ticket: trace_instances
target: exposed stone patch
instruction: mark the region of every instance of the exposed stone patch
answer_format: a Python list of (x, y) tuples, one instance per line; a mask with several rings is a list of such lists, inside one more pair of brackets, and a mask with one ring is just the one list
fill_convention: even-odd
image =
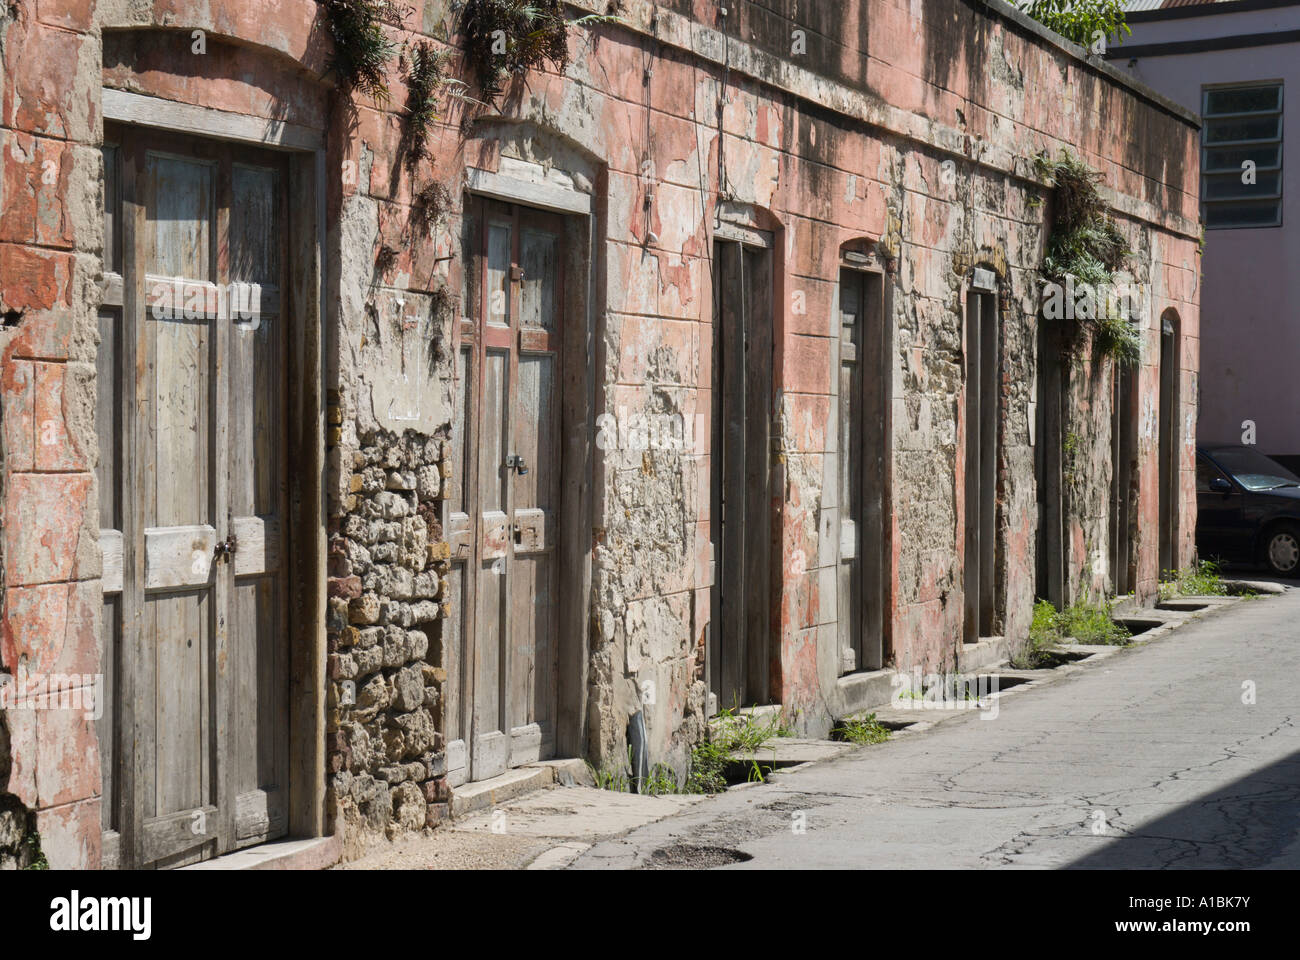
[(361, 844), (358, 827), (392, 837), (445, 819), (448, 793), (442, 726), (443, 685), (446, 679), (441, 640), (442, 622), (451, 609), (446, 600), (449, 551), (435, 510), (443, 494), (442, 467), (448, 452), (444, 441), (409, 431), (399, 437), (385, 430), (362, 435), (360, 449), (352, 454), (343, 517), (330, 537), (329, 706), (329, 792), (341, 815), (348, 844)]

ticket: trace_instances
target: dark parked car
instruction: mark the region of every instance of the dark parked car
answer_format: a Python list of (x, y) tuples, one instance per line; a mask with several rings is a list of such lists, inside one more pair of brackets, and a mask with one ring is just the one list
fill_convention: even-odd
[(1198, 446), (1196, 479), (1198, 506), (1196, 538), (1199, 555), (1203, 558), (1266, 564), (1278, 576), (1293, 577), (1300, 574), (1300, 477), (1251, 447), (1227, 444)]

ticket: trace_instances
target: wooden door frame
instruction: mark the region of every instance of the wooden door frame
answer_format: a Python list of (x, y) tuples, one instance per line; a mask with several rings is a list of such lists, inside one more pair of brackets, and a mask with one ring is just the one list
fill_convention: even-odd
[[(580, 602), (558, 604), (555, 644), (555, 757), (580, 757), (588, 754), (588, 641), (592, 569), (592, 537), (597, 525), (593, 492), (598, 344), (594, 304), (603, 302), (604, 275), (598, 270), (599, 238), (606, 213), (590, 195), (558, 185), (537, 184), (470, 167), (465, 170), (465, 210), (477, 197), (562, 216), (564, 228), (563, 256), (560, 272), (565, 297), (560, 324), (564, 345), (557, 371), (561, 488), (557, 521), (558, 596), (580, 597)], [(462, 720), (460, 730), (468, 752), (473, 749), (471, 728), (466, 718), (473, 714), (472, 691), (462, 683), (460, 701)], [(477, 461), (477, 444), (470, 438), (470, 414), (465, 410), (466, 490)], [(462, 347), (462, 333), (476, 318), (460, 317), (453, 324), (452, 357), (457, 357)], [(463, 655), (467, 638), (461, 636), (461, 663), (446, 666), (465, 677), (473, 667)], [(477, 393), (481, 373), (471, 367), (470, 393)], [(474, 581), (467, 565), (465, 583)], [(472, 531), (478, 522), (470, 518)]]
[[(287, 605), (292, 612), (289, 635), (289, 774), (286, 800), (289, 838), (324, 836), (327, 827), (325, 805), (326, 516), (325, 397), (327, 322), (337, 323), (337, 307), (326, 294), (328, 278), (325, 257), (325, 133), (292, 124), (269, 124), (261, 119), (114, 90), (103, 91), (104, 121), (120, 123), (124, 128), (240, 143), (287, 153), (289, 210), (300, 224), (286, 226), (289, 249), (284, 295), (291, 306), (286, 311), (287, 440), (291, 478), (285, 541), (288, 546)], [(124, 508), (122, 562), (135, 586), (122, 594), (121, 648), (125, 659), (140, 655), (141, 632), (137, 618), (143, 597), (144, 551), (136, 547), (143, 489), (132, 483), (138, 439), (136, 427), (140, 398), (133, 388), (124, 392), (121, 493)], [(137, 151), (123, 151), (121, 185), (122, 275), (140, 279), (122, 288), (122, 369), (133, 370), (137, 359), (142, 276), (137, 268), (137, 241), (142, 234), (144, 206), (135, 189), (139, 172)], [(133, 736), (119, 736), (119, 867), (137, 867), (142, 807), (134, 801), (137, 764)], [(119, 730), (136, 730), (134, 672), (126, 662), (122, 677)], [(328, 318), (322, 315), (324, 304), (331, 304)]]

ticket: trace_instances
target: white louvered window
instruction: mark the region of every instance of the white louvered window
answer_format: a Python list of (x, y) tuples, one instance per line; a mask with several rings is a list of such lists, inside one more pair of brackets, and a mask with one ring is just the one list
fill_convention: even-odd
[(1202, 168), (1202, 200), (1206, 229), (1274, 227), (1282, 224), (1282, 129), (1283, 85), (1274, 82), (1245, 85), (1208, 87), (1203, 89)]

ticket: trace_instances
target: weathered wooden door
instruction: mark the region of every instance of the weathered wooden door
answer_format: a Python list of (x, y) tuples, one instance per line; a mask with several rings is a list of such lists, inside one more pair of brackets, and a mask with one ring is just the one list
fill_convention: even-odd
[(187, 863), (281, 835), (286, 831), (288, 753), (286, 552), (285, 325), (289, 305), (282, 277), (287, 220), (285, 166), (278, 155), (185, 137), (143, 133), (108, 126), (105, 139), (116, 143), (114, 202), (105, 222), (120, 226), (120, 273), (109, 274), (100, 353), (101, 515), (119, 527), (104, 532), (107, 658), (114, 660), (113, 790), (119, 796), (120, 865), (165, 866)]
[(562, 218), (516, 205), (480, 200), (471, 203), (470, 248), (471, 315), (462, 325), (458, 358), (456, 434), (452, 442), (467, 475), (456, 483), (448, 516), (453, 555), (452, 599), (454, 624), (448, 662), (466, 666), (453, 681), (454, 695), (446, 706), (451, 781), (483, 780), (554, 753), (556, 713), (557, 522), (560, 498), (560, 380), (564, 234)]
[(769, 566), (772, 533), (770, 480), (773, 362), (772, 259), (770, 234), (749, 231), (749, 240), (716, 239), (714, 246), (713, 396), (711, 537), (715, 558), (709, 676), (712, 689), (723, 709), (770, 702), (769, 663), (772, 647)]

